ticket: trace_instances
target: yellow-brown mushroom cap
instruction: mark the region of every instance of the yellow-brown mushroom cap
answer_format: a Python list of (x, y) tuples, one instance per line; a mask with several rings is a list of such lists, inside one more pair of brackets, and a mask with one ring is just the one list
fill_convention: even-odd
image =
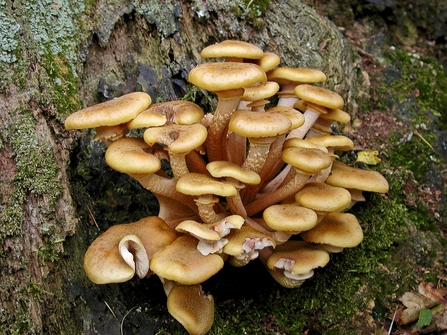
[(208, 194), (227, 197), (237, 195), (237, 189), (227, 183), (217, 180), (205, 175), (197, 173), (188, 173), (180, 178), (177, 182), (176, 187), (177, 191), (185, 194), (197, 196)]
[(302, 238), (306, 241), (319, 244), (325, 244), (341, 248), (351, 248), (360, 244), (363, 239), (363, 233), (356, 217), (350, 213), (344, 213), (334, 212), (326, 214), (323, 218), (315, 227), (308, 231), (301, 233)]
[(276, 82), (280, 84), (286, 84), (293, 83), (300, 84), (311, 83), (322, 82), (326, 81), (326, 75), (321, 71), (316, 69), (308, 68), (299, 68), (283, 67), (279, 67), (272, 70), (267, 73), (268, 80)]
[(336, 93), (330, 90), (323, 88), (306, 84), (296, 86), (294, 91), (296, 96), (301, 99), (305, 100), (307, 102), (313, 103), (319, 106), (328, 108), (337, 109), (342, 108), (344, 104), (343, 98)]
[(263, 57), (253, 62), (258, 65), (266, 72), (270, 71), (271, 70), (275, 67), (280, 64), (280, 57), (276, 54), (272, 52), (264, 52)]
[(244, 93), (242, 97), (241, 96), (241, 100), (248, 101), (255, 101), (265, 99), (267, 99), (271, 97), (277, 93), (279, 89), (279, 85), (275, 82), (267, 81), (266, 83), (261, 85), (248, 87), (244, 88)]
[(219, 271), (224, 266), (223, 258), (215, 254), (211, 254), (204, 256), (197, 248), (199, 241), (191, 235), (182, 235), (169, 245), (153, 256), (150, 263), (150, 269), (159, 276), (186, 285), (192, 285), (201, 283), (208, 279)]
[(328, 252), (317, 247), (304, 243), (293, 243), (296, 242), (302, 242), (300, 241), (287, 241), (276, 249), (270, 256), (267, 261), (267, 266), (274, 271), (278, 265), (278, 262), (281, 263), (283, 259), (289, 259), (293, 261), (293, 264), (290, 272), (294, 275), (309, 274), (314, 268), (323, 267), (329, 262), (330, 258)]
[(236, 110), (230, 118), (229, 126), (229, 130), (247, 138), (256, 138), (277, 136), (285, 133), (291, 129), (292, 123), (286, 116), (279, 114), (281, 113), (266, 112), (261, 113), (244, 110)]
[(112, 168), (117, 171), (131, 175), (137, 178), (139, 176), (145, 176), (156, 172), (161, 169), (161, 164), (158, 158), (151, 154), (151, 147), (146, 144), (143, 139), (137, 138), (121, 138), (110, 145), (107, 149), (105, 156), (106, 163)]
[(301, 205), (314, 210), (317, 212), (329, 212), (340, 211), (347, 208), (351, 202), (351, 195), (346, 189), (338, 187), (331, 186), (327, 184), (318, 182), (308, 182), (295, 196), (296, 202)]
[(267, 80), (265, 72), (257, 65), (249, 63), (225, 62), (220, 62), (216, 63), (206, 63), (198, 65), (189, 72), (188, 81), (194, 85), (208, 91), (215, 92), (238, 89), (255, 84), (265, 83)]
[(203, 49), (200, 54), (202, 58), (237, 58), (258, 59), (262, 58), (264, 54), (263, 50), (256, 46), (248, 42), (241, 41), (237, 40), (224, 40), (224, 41), (214, 44), (208, 46)]
[(290, 130), (295, 129), (300, 127), (304, 124), (305, 120), (305, 119), (302, 113), (301, 113), (297, 110), (293, 108), (285, 106), (277, 106), (267, 109), (267, 112), (271, 112), (278, 113), (289, 118), (292, 124)]
[(289, 164), (293, 166), (296, 170), (303, 174), (307, 175), (311, 175), (329, 167), (332, 162), (332, 158), (326, 153), (318, 149), (308, 148), (289, 147), (283, 150), (282, 154), (282, 158), (284, 162)]
[(244, 168), (234, 163), (226, 161), (214, 161), (207, 164), (206, 168), (214, 178), (224, 178), (226, 177), (233, 178), (245, 184), (255, 185), (261, 183), (261, 177), (255, 172)]
[(264, 210), (263, 217), (268, 226), (273, 229), (279, 231), (286, 231), (299, 232), (308, 230), (314, 227), (318, 221), (318, 215), (313, 210), (294, 204), (276, 204), (270, 206)]
[(326, 181), (327, 184), (334, 186), (342, 187), (350, 189), (354, 189), (372, 192), (385, 193), (389, 191), (389, 185), (386, 179), (379, 172), (359, 169), (357, 168), (351, 167), (339, 161), (334, 161), (331, 172)]
[(111, 100), (88, 107), (71, 114), (65, 121), (65, 127), (67, 130), (76, 129), (95, 128), (105, 126), (113, 126), (125, 123), (131, 120), (148, 107), (151, 103), (151, 98), (147, 93), (141, 92), (133, 92)]
[(348, 138), (348, 137), (341, 135), (324, 135), (322, 136), (316, 136), (307, 138), (306, 140), (316, 144), (322, 145), (322, 146), (334, 148), (336, 150), (344, 151), (348, 151), (353, 149), (354, 145), (353, 141)]
[(182, 324), (189, 334), (194, 335), (204, 335), (211, 329), (214, 319), (214, 301), (212, 296), (204, 294), (199, 284), (194, 285), (174, 285), (170, 291), (167, 300), (167, 307), (169, 312), (176, 320)]

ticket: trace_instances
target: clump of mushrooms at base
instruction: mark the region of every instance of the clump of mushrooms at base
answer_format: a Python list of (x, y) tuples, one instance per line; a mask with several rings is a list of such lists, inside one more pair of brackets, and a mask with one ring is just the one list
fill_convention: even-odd
[[(339, 161), (335, 151), (352, 151), (354, 144), (348, 137), (332, 134), (331, 125), (336, 122), (349, 123), (349, 114), (342, 110), (344, 103), (342, 97), (318, 84), (326, 80), (325, 73), (315, 69), (282, 67), (278, 56), (246, 42), (228, 40), (206, 47), (201, 54), (203, 58), (223, 59), (215, 62), (206, 61), (191, 70), (188, 77), (189, 83), (218, 95), (216, 111), (204, 111), (195, 103), (181, 100), (156, 103), (145, 92), (134, 92), (81, 110), (69, 116), (65, 122), (66, 129), (96, 128), (96, 138), (107, 146), (105, 160), (110, 167), (133, 178), (157, 197), (160, 208), (158, 217), (147, 217), (135, 222), (112, 226), (95, 240), (85, 253), (84, 268), (89, 279), (97, 284), (125, 282), (136, 275), (141, 279), (155, 274), (160, 278), (167, 296), (168, 311), (191, 334), (206, 334), (212, 326), (214, 315), (213, 297), (202, 292), (201, 284), (222, 269), (226, 261), (234, 266), (243, 266), (257, 257), (277, 282), (286, 288), (296, 288), (314, 275), (314, 270), (327, 264), (332, 253), (357, 246), (363, 239), (362, 230), (355, 216), (347, 212), (357, 201), (365, 201), (362, 192), (387, 193), (389, 183), (377, 172), (351, 167)], [(145, 129), (142, 137), (130, 137), (129, 129)], [(171, 173), (162, 170), (161, 160), (169, 161)], [(278, 104), (268, 108), (270, 99), (276, 95)]]

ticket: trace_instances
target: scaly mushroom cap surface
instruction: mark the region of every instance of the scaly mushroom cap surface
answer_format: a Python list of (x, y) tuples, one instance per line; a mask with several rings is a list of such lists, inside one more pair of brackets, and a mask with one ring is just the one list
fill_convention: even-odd
[[(314, 268), (323, 267), (329, 262), (330, 258), (328, 252), (317, 247), (307, 244), (298, 244), (293, 242), (302, 242), (300, 241), (288, 241), (276, 248), (267, 260), (267, 266), (274, 271), (277, 268), (282, 268), (294, 275), (303, 275), (311, 273)], [(289, 264), (285, 265), (287, 261)]]
[(336, 150), (344, 151), (348, 151), (353, 149), (354, 145), (353, 141), (348, 138), (348, 137), (341, 135), (326, 135), (322, 136), (316, 136), (308, 138), (306, 140), (311, 142), (317, 144), (327, 147), (331, 147), (335, 149)]
[(228, 177), (233, 178), (245, 184), (255, 185), (261, 183), (261, 177), (255, 172), (244, 168), (234, 163), (226, 161), (214, 161), (207, 164), (206, 168), (214, 178), (221, 178)]
[(219, 271), (224, 266), (223, 258), (215, 254), (211, 254), (204, 256), (197, 248), (198, 240), (190, 235), (182, 235), (169, 245), (153, 256), (150, 263), (150, 269), (159, 276), (186, 285), (192, 285), (201, 283), (208, 279)]
[(128, 129), (160, 126), (166, 124), (192, 124), (198, 122), (203, 118), (204, 114), (203, 110), (196, 104), (189, 101), (176, 100), (165, 102), (152, 104), (145, 110), (127, 124)]
[(301, 233), (302, 238), (306, 241), (321, 244), (326, 244), (341, 248), (352, 248), (360, 244), (363, 239), (363, 233), (356, 217), (350, 213), (344, 213), (334, 212), (326, 214), (323, 218), (315, 227), (308, 231)]
[(276, 204), (270, 206), (264, 210), (263, 217), (268, 226), (273, 229), (279, 231), (286, 231), (299, 232), (308, 230), (314, 227), (318, 221), (318, 215), (313, 210), (294, 204)]
[(205, 295), (200, 286), (201, 285), (174, 285), (170, 291), (167, 300), (167, 307), (169, 312), (176, 320), (182, 324), (189, 334), (194, 335), (204, 335), (211, 329), (214, 319), (214, 301), (211, 295)]
[(283, 150), (282, 154), (282, 158), (284, 162), (291, 165), (301, 173), (311, 175), (316, 173), (330, 166), (332, 162), (332, 158), (326, 153), (318, 149), (306, 148), (290, 147)]
[(236, 110), (230, 118), (229, 126), (229, 130), (245, 137), (252, 138), (270, 137), (280, 135), (285, 133), (291, 129), (292, 123), (287, 117), (278, 113), (268, 112), (259, 113), (246, 110)]
[(349, 166), (339, 161), (334, 161), (331, 172), (326, 181), (329, 185), (365, 191), (381, 193), (386, 193), (389, 189), (389, 185), (386, 179), (379, 173), (375, 171), (364, 170), (352, 167)]
[(311, 83), (322, 82), (326, 81), (326, 75), (321, 71), (316, 69), (306, 68), (297, 68), (283, 67), (279, 67), (268, 72), (267, 75), (269, 81), (274, 81), (280, 84), (284, 84), (295, 83), (300, 84)]
[(111, 100), (88, 107), (72, 114), (65, 120), (65, 127), (67, 130), (74, 129), (94, 128), (104, 126), (113, 126), (125, 123), (131, 120), (148, 107), (151, 103), (151, 98), (147, 93), (141, 92), (133, 92)]
[(224, 40), (224, 41), (208, 46), (203, 49), (200, 54), (202, 58), (238, 58), (257, 59), (261, 59), (264, 54), (263, 50), (256, 46), (250, 43), (242, 41), (236, 40)]
[(351, 195), (346, 189), (338, 187), (331, 186), (327, 184), (318, 182), (308, 182), (295, 196), (296, 203), (319, 212), (329, 212), (340, 211), (348, 207), (351, 201)]
[(144, 176), (158, 171), (162, 167), (159, 159), (150, 153), (151, 147), (146, 144), (143, 139), (137, 138), (121, 138), (110, 145), (107, 149), (105, 156), (106, 163), (112, 168), (117, 171), (131, 175), (137, 175)]
[[(177, 238), (177, 234), (168, 227), (163, 220), (155, 216), (151, 216), (129, 224), (121, 224), (110, 227), (107, 231), (100, 235), (89, 247), (84, 257), (84, 269), (89, 279), (98, 284), (123, 282), (132, 278), (136, 272), (141, 278), (146, 275), (148, 268), (148, 263), (146, 270), (141, 272), (138, 267), (142, 266), (138, 263), (144, 258), (137, 259), (138, 255), (131, 250), (141, 251), (138, 245), (142, 245), (145, 252), (145, 259), (150, 260), (154, 254), (169, 244)], [(120, 252), (125, 248), (129, 249), (133, 256), (127, 254), (136, 264), (134, 268), (124, 259)], [(122, 245), (127, 242), (127, 246)], [(131, 238), (124, 239), (126, 236)]]
[(188, 173), (180, 178), (177, 183), (176, 186), (177, 191), (185, 194), (197, 196), (208, 194), (214, 194), (214, 195), (227, 197), (228, 196), (235, 196), (237, 192), (236, 188), (224, 182), (222, 182), (202, 174), (196, 173)]
[(206, 127), (199, 123), (189, 125), (182, 125), (172, 124), (159, 127), (152, 127), (147, 129), (144, 133), (144, 141), (151, 146), (157, 143), (168, 146), (169, 153), (187, 153), (197, 148), (205, 142), (208, 133)]
[(299, 98), (311, 103), (321, 106), (334, 109), (338, 109), (343, 107), (344, 102), (342, 97), (336, 93), (330, 90), (315, 86), (306, 84), (297, 86), (294, 90), (295, 95)]
[(264, 71), (257, 65), (249, 63), (223, 62), (216, 63), (206, 63), (198, 65), (189, 72), (188, 81), (197, 86), (208, 91), (215, 92), (237, 89), (259, 83), (265, 83), (267, 79)]

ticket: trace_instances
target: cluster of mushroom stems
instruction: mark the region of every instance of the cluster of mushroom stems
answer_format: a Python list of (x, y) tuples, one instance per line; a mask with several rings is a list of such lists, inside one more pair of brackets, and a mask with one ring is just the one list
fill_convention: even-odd
[[(167, 296), (168, 311), (191, 334), (206, 334), (212, 326), (214, 317), (213, 297), (202, 292), (201, 284), (222, 269), (226, 260), (233, 266), (243, 266), (257, 257), (277, 282), (286, 288), (296, 288), (313, 275), (316, 268), (325, 266), (330, 261), (330, 254), (357, 246), (363, 239), (362, 230), (355, 216), (347, 212), (357, 201), (365, 201), (362, 192), (387, 193), (389, 184), (380, 173), (349, 166), (338, 160), (337, 151), (352, 151), (354, 144), (348, 137), (332, 134), (333, 123), (349, 123), (350, 115), (342, 110), (344, 102), (341, 96), (320, 86), (326, 79), (325, 74), (317, 69), (281, 67), (279, 57), (247, 42), (228, 40), (206, 47), (201, 54), (203, 58), (223, 61), (205, 62), (190, 70), (188, 81), (199, 88), (215, 93), (218, 98), (216, 110), (205, 113), (196, 103), (182, 100), (156, 103), (145, 92), (134, 92), (81, 110), (69, 116), (65, 122), (66, 129), (96, 128), (96, 138), (107, 146), (105, 160), (110, 167), (132, 177), (156, 196), (160, 208), (158, 216), (147, 217), (135, 222), (112, 226), (95, 240), (85, 253), (84, 268), (89, 280), (99, 284), (124, 282), (135, 276), (144, 278), (154, 274), (159, 276)], [(145, 129), (142, 137), (132, 136), (132, 129)], [(163, 160), (169, 162), (170, 170), (161, 169)], [(278, 102), (271, 107), (271, 100)]]

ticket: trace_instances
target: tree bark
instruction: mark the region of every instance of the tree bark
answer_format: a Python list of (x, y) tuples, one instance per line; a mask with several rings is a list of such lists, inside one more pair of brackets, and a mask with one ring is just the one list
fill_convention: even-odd
[(272, 0), (266, 8), (254, 1), (251, 8), (244, 2), (222, 1), (104, 1), (0, 1), (0, 118), (0, 191), (1, 195), (0, 212), (0, 334), (119, 334), (121, 321), (142, 296), (134, 290), (142, 289), (152, 306), (148, 307), (144, 323), (133, 316), (133, 328), (127, 324), (127, 333), (156, 332), (168, 317), (163, 302), (161, 286), (154, 279), (143, 283), (136, 281), (121, 285), (95, 286), (86, 279), (82, 267), (83, 254), (94, 238), (113, 224), (136, 221), (144, 216), (157, 214), (155, 199), (130, 179), (109, 169), (103, 161), (104, 147), (92, 140), (92, 131), (67, 132), (62, 124), (68, 115), (79, 109), (122, 94), (139, 90), (149, 93), (154, 101), (168, 101), (189, 95), (207, 111), (211, 111), (216, 101), (213, 95), (194, 88), (186, 80), (189, 71), (201, 61), (200, 50), (207, 45), (226, 39), (240, 39), (254, 43), (266, 51), (276, 52), (281, 58), (283, 66), (318, 68), (327, 74), (328, 81), (323, 85), (338, 92), (345, 98), (347, 112), (356, 115), (363, 84), (360, 60), (349, 41), (344, 39), (333, 24), (296, 0)]

